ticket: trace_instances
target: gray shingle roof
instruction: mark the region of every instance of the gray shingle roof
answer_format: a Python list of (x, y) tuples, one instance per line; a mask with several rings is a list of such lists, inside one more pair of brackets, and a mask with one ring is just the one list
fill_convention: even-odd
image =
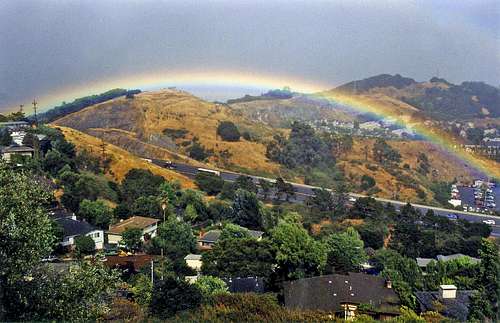
[(54, 220), (62, 227), (64, 236), (69, 236), (84, 235), (90, 232), (98, 229), (87, 222), (83, 221), (74, 220), (70, 218), (58, 218)]
[(435, 311), (434, 306), (435, 302), (438, 302), (444, 305), (444, 310), (439, 312), (447, 317), (455, 319), (466, 323), (469, 311), (470, 298), (474, 293), (476, 291), (466, 290), (459, 290), (456, 294), (456, 298), (452, 299), (448, 298), (446, 299), (441, 298), (439, 291), (430, 291), (416, 292), (415, 295), (419, 304), (421, 312), (428, 311)]
[(341, 303), (360, 304), (369, 304), (379, 311), (387, 313), (398, 313), (400, 300), (394, 289), (386, 287), (386, 282), (384, 278), (360, 273), (350, 273), (347, 275), (334, 274), (297, 280), (284, 283), (285, 306), (292, 309), (311, 310), (320, 310), (332, 312), (337, 312), (342, 310)]
[(215, 243), (219, 238), (221, 234), (221, 230), (211, 230), (207, 232), (200, 238), (199, 237), (199, 241), (204, 242), (211, 243)]

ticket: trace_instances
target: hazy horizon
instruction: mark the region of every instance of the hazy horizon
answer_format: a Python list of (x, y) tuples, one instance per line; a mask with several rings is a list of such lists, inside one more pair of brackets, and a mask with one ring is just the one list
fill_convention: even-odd
[[(27, 105), (35, 98), (42, 98), (42, 105), (53, 104), (74, 93), (91, 94), (106, 89), (102, 80), (113, 80), (112, 84), (123, 87), (134, 87), (134, 76), (170, 70), (203, 72), (228, 70), (236, 73), (253, 73), (257, 79), (260, 75), (275, 75), (333, 87), (343, 83), (383, 73), (398, 74), (421, 81), (437, 75), (455, 83), (466, 81), (484, 81), (495, 86), (500, 86), (500, 4), (496, 1), (426, 1), (412, 2), (390, 1), (316, 1), (306, 2), (260, 1), (251, 3), (242, 1), (217, 1), (200, 3), (192, 1), (85, 1), (73, 2), (28, 0), (24, 1), (7, 0), (0, 3), (0, 28), (5, 31), (0, 36), (0, 112), (13, 108), (20, 103)], [(242, 83), (223, 91), (205, 91), (205, 98), (216, 99), (246, 92)], [(76, 88), (79, 92), (69, 92), (66, 88)]]

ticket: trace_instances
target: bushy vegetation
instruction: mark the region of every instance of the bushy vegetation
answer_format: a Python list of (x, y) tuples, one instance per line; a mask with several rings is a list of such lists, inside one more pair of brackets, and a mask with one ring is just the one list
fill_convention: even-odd
[(234, 123), (230, 121), (223, 121), (221, 122), (220, 122), (217, 128), (217, 135), (221, 137), (222, 140), (226, 141), (235, 142), (240, 140), (241, 135), (238, 129)]

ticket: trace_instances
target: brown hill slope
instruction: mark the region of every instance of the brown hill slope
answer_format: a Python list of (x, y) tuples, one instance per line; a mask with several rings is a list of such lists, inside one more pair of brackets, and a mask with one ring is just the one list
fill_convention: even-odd
[[(108, 177), (117, 181), (121, 181), (129, 170), (134, 168), (147, 169), (151, 170), (154, 174), (162, 176), (166, 179), (172, 181), (177, 181), (185, 188), (194, 188), (195, 185), (192, 180), (173, 171), (159, 167), (141, 159), (134, 155), (122, 149), (111, 144), (106, 144), (105, 149), (106, 156), (111, 158), (110, 168), (106, 175)], [(57, 126), (63, 133), (66, 139), (74, 144), (75, 144), (77, 151), (86, 150), (95, 155), (100, 157), (101, 151), (101, 146), (102, 141), (99, 139), (71, 128)]]
[[(300, 182), (305, 180), (295, 173), (284, 170), (282, 166), (266, 158), (266, 146), (276, 132), (287, 134), (287, 130), (271, 127), (267, 124), (251, 118), (243, 112), (244, 106), (235, 108), (225, 105), (208, 103), (184, 92), (166, 90), (157, 92), (147, 92), (136, 95), (134, 99), (119, 98), (111, 101), (93, 106), (55, 121), (55, 125), (73, 128), (104, 140), (137, 156), (166, 159), (199, 165), (205, 164), (187, 157), (189, 147), (195, 140), (214, 153), (206, 162), (210, 166), (273, 177), (281, 174), (291, 174), (289, 180)], [(372, 139), (355, 138), (353, 150), (339, 159), (339, 165), (356, 188), (362, 175), (368, 175), (376, 178), (379, 191), (374, 194), (383, 197), (394, 197), (395, 187), (399, 187), (399, 195), (404, 199), (415, 200), (419, 190), (424, 192), (429, 199), (433, 194), (428, 190), (429, 184), (432, 180), (447, 181), (463, 176), (466, 180), (468, 171), (464, 165), (450, 161), (449, 156), (425, 142), (413, 141), (395, 141), (389, 143), (399, 150), (402, 156), (400, 174), (386, 169), (371, 159)], [(225, 120), (231, 120), (242, 130), (251, 133), (252, 141), (242, 139), (238, 142), (224, 142), (216, 134), (218, 123)], [(431, 168), (437, 170), (433, 176), (422, 176), (415, 171), (418, 152), (427, 151)], [(405, 111), (414, 111), (413, 107), (402, 105), (387, 96), (370, 97), (370, 100), (380, 100), (390, 109), (394, 109), (405, 115)], [(70, 135), (69, 139), (77, 144), (82, 140), (79, 136)], [(364, 161), (363, 147), (369, 147), (368, 161)], [(403, 164), (408, 164), (409, 168), (402, 169)], [(281, 109), (289, 109), (285, 106)]]
[[(263, 143), (274, 134), (274, 130), (261, 124), (252, 122), (224, 105), (213, 104), (201, 100), (185, 92), (170, 90), (163, 90), (156, 92), (146, 92), (136, 95), (134, 99), (120, 98), (90, 107), (57, 120), (53, 124), (73, 128), (94, 135), (140, 156), (147, 157), (177, 160), (196, 164), (200, 163), (185, 157), (188, 153), (186, 148), (195, 140), (214, 153), (207, 159), (209, 164), (232, 168), (236, 167), (270, 174), (277, 173), (279, 165), (269, 161), (264, 157), (266, 148)], [(252, 142), (242, 138), (239, 142), (226, 142), (219, 139), (216, 134), (217, 126), (222, 121), (233, 121), (241, 131), (246, 131), (252, 136)]]

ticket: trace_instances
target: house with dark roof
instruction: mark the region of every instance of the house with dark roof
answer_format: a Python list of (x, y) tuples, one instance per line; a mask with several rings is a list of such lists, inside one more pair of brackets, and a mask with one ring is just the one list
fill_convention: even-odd
[[(221, 235), (222, 231), (223, 230), (211, 230), (205, 233), (202, 233), (198, 239), (198, 245), (199, 249), (204, 250), (212, 249), (213, 245), (217, 242)], [(254, 238), (258, 240), (261, 240), (264, 233), (265, 232), (253, 230), (248, 230), (248, 232), (252, 238)]]
[(265, 293), (265, 286), (264, 279), (260, 277), (235, 277), (233, 278), (221, 278), (227, 284), (228, 290), (232, 293)]
[(123, 232), (128, 229), (132, 229), (137, 228), (142, 230), (142, 240), (147, 240), (155, 236), (156, 236), (158, 220), (153, 218), (137, 216), (132, 217), (109, 227), (107, 234), (108, 240), (109, 245), (118, 245), (121, 241)]
[(401, 303), (399, 297), (392, 287), (392, 283), (382, 277), (369, 275), (361, 273), (349, 273), (346, 275), (335, 274), (302, 279), (284, 283), (284, 294), (285, 306), (290, 309), (307, 310), (319, 310), (333, 313), (346, 319), (352, 318), (361, 313), (370, 315), (376, 319), (384, 319), (400, 315), (399, 308)]
[(101, 229), (93, 226), (85, 221), (80, 221), (75, 218), (77, 217), (63, 217), (59, 218), (54, 219), (61, 227), (63, 231), (63, 238), (59, 245), (70, 248), (71, 250), (74, 246), (76, 237), (81, 236), (89, 236), (94, 240), (96, 249), (102, 249), (104, 244), (104, 231)]
[(420, 291), (415, 294), (419, 308), (419, 312), (434, 311), (439, 311), (439, 313), (446, 317), (457, 320), (461, 322), (466, 322), (468, 317), (469, 312), (470, 298), (476, 292), (471, 290), (457, 290), (457, 287), (453, 285), (441, 285), (438, 291)]

